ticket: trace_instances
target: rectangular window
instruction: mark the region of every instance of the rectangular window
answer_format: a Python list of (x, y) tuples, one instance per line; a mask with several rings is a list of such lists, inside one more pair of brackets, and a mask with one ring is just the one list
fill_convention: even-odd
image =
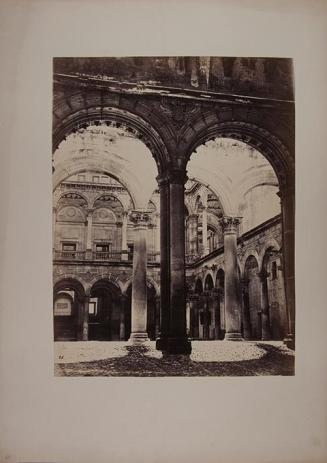
[(133, 257), (134, 245), (133, 243), (129, 243), (128, 245), (127, 243), (128, 253), (128, 257), (130, 261)]
[(96, 309), (97, 307), (96, 302), (90, 302), (89, 305), (89, 315), (96, 315)]
[(62, 300), (62, 302), (56, 302), (55, 304), (54, 311), (54, 315), (57, 316), (71, 316), (72, 312), (71, 302), (67, 300), (67, 301)]
[(96, 252), (106, 252), (108, 253), (110, 249), (110, 244), (106, 243), (108, 244), (96, 244)]
[(99, 183), (99, 176), (93, 176), (92, 179), (93, 182), (95, 183)]
[(79, 174), (77, 178), (78, 181), (81, 182), (85, 182), (85, 175)]
[(62, 251), (76, 251), (76, 243), (62, 243)]

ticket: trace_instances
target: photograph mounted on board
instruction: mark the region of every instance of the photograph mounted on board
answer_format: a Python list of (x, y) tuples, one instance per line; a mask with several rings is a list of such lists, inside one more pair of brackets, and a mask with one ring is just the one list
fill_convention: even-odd
[(295, 109), (292, 59), (286, 58), (202, 57), (149, 57), (53, 58), (53, 319), (55, 349), (54, 370), (56, 376), (230, 376), (294, 375), (295, 343), (294, 227), (295, 203)]

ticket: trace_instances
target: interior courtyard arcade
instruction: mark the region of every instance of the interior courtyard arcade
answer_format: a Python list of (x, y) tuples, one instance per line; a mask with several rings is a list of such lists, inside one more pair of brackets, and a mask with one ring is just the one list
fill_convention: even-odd
[[(53, 192), (77, 175), (84, 172), (99, 173), (115, 179), (131, 192), (127, 169), (93, 155), (68, 159), (55, 156), (61, 144), (71, 136), (90, 126), (107, 125), (126, 132), (149, 150), (156, 164), (155, 186), (160, 214), (149, 207), (149, 197), (145, 198), (141, 178), (134, 188), (129, 203), (117, 212), (121, 246), (115, 264), (126, 277), (119, 279), (111, 267), (108, 248), (99, 246), (94, 250), (90, 232), (97, 220), (89, 203), (82, 204), (85, 239), (85, 249), (61, 248), (61, 255), (54, 255), (54, 300), (60, 315), (60, 300), (69, 301), (71, 314), (74, 318), (74, 332), (67, 335), (79, 340), (105, 339), (128, 340), (134, 344), (141, 344), (149, 339), (156, 340), (156, 347), (166, 355), (191, 353), (191, 339), (218, 339), (235, 340), (283, 338), (289, 347), (295, 347), (294, 224), (295, 178), (294, 147), (294, 100), (289, 97), (278, 98), (256, 95), (255, 84), (250, 96), (246, 93), (202, 91), (187, 83), (177, 89), (168, 84), (158, 88), (149, 81), (140, 85), (125, 80), (105, 79), (95, 73), (78, 73), (61, 68), (59, 62), (54, 75), (53, 137)], [(222, 205), (218, 222), (221, 236), (211, 245), (206, 203), (199, 210), (203, 231), (197, 241), (203, 248), (195, 249), (193, 220), (186, 202), (190, 158), (198, 148), (215, 139), (226, 139), (245, 144), (260, 153), (271, 166), (277, 179), (280, 214), (257, 227), (255, 231), (242, 231), (242, 217), (229, 198), (218, 197)], [(282, 326), (273, 326), (268, 288), (278, 271), (282, 276), (284, 310)], [(255, 255), (247, 252), (247, 246), (263, 232), (268, 239)], [(149, 225), (157, 230), (151, 249), (147, 249)], [(84, 268), (82, 279), (73, 274), (77, 263)], [(133, 247), (128, 246), (128, 228), (133, 228)], [(59, 203), (54, 205), (54, 230), (58, 219)], [(250, 309), (254, 304), (260, 317), (253, 321)], [(55, 331), (63, 332), (71, 328), (55, 324)], [(67, 201), (82, 200), (76, 189), (77, 197), (66, 196)], [(197, 252), (197, 260), (187, 257)], [(279, 232), (280, 242), (272, 236)], [(278, 257), (278, 266), (272, 264)], [(96, 300), (97, 308), (91, 309)]]

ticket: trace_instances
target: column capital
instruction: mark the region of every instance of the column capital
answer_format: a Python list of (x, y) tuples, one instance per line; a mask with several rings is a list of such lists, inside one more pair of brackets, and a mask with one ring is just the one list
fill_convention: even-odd
[(137, 226), (147, 226), (151, 219), (151, 213), (146, 211), (142, 211), (134, 210), (129, 213), (129, 219)]
[(198, 219), (198, 214), (196, 213), (193, 213), (189, 214), (188, 218), (193, 220), (194, 219)]
[(94, 211), (94, 208), (87, 208), (86, 210), (87, 216), (92, 215)]
[(225, 216), (220, 219), (220, 223), (223, 229), (224, 233), (236, 233), (237, 231), (238, 226), (240, 223), (242, 218), (240, 217), (235, 217)]
[(170, 183), (179, 184), (180, 184), (184, 185), (188, 179), (185, 168), (179, 168), (174, 166), (174, 167), (169, 168), (161, 175), (156, 177), (159, 186)]

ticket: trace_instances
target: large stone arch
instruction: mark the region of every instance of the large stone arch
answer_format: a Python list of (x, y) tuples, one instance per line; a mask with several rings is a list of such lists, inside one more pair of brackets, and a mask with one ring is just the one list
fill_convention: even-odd
[(185, 160), (186, 166), (192, 154), (198, 147), (207, 141), (218, 137), (235, 139), (245, 143), (257, 150), (269, 161), (275, 172), (279, 182), (280, 187), (284, 187), (289, 184), (294, 182), (294, 173), (295, 165), (293, 156), (280, 139), (272, 133), (258, 125), (250, 123), (233, 120), (225, 122), (219, 122), (211, 123), (206, 120), (201, 119), (201, 126), (197, 129), (193, 130), (192, 135), (188, 134), (188, 136), (184, 135), (184, 144)]
[(76, 291), (81, 299), (85, 296), (87, 283), (83, 280), (72, 273), (65, 273), (54, 277), (53, 282), (53, 292), (54, 296), (58, 291), (62, 290), (59, 288), (71, 287), (76, 290)]
[(207, 284), (208, 284), (212, 287), (209, 288), (211, 291), (214, 287), (214, 281), (213, 274), (212, 270), (208, 270), (205, 274), (203, 278), (204, 286), (205, 291), (206, 289)]
[(266, 242), (265, 242), (263, 247), (261, 248), (259, 256), (259, 267), (260, 271), (263, 271), (264, 259), (266, 253), (269, 249), (273, 249), (277, 251), (281, 251), (281, 247), (278, 243), (276, 239), (272, 238), (271, 238)]
[(245, 266), (247, 259), (251, 256), (253, 256), (256, 260), (258, 264), (258, 267), (260, 270), (261, 266), (261, 255), (253, 248), (249, 248), (245, 253), (245, 254), (241, 256), (240, 261), (241, 278), (242, 277), (244, 277)]
[[(214, 275), (214, 280), (215, 288), (217, 289), (219, 285), (218, 284), (220, 281), (221, 278), (222, 280), (225, 276), (225, 270), (223, 265), (222, 264), (218, 266)], [(223, 288), (222, 288), (220, 289), (225, 289)]]
[(114, 295), (117, 299), (121, 294), (121, 289), (117, 281), (115, 281), (109, 278), (103, 277), (97, 277), (96, 279), (92, 280), (92, 282), (89, 286), (89, 293), (90, 295), (92, 291), (96, 289), (103, 288), (110, 290)]
[[(147, 277), (147, 285), (149, 282), (154, 289), (156, 297), (159, 297), (160, 295), (160, 287), (156, 281), (151, 277), (148, 274)], [(128, 290), (132, 285), (133, 281), (133, 279), (134, 278), (130, 277), (122, 284), (122, 293), (126, 295)]]
[(98, 123), (103, 122), (112, 123), (116, 126), (123, 126), (137, 138), (143, 141), (150, 151), (157, 165), (159, 175), (163, 172), (170, 163), (170, 157), (166, 146), (162, 138), (156, 129), (150, 123), (140, 116), (130, 110), (122, 109), (117, 107), (97, 105), (86, 106), (84, 101), (79, 109), (72, 109), (61, 118), (54, 121), (53, 136), (53, 153), (58, 148), (60, 143), (70, 134), (79, 128), (85, 127), (91, 123)]
[(194, 292), (197, 294), (202, 294), (203, 290), (203, 285), (202, 276), (198, 274), (195, 280), (194, 287)]
[[(186, 167), (191, 155), (198, 147), (207, 141), (218, 137), (235, 139), (247, 144), (261, 153), (270, 163), (277, 177), (282, 205), (282, 238), (284, 278), (286, 301), (288, 316), (288, 333), (285, 341), (289, 347), (295, 348), (295, 309), (294, 248), (295, 198), (295, 167), (294, 144), (294, 115), (291, 106), (285, 109), (290, 112), (286, 117), (286, 124), (283, 129), (285, 137), (281, 137), (278, 128), (279, 117), (284, 118), (285, 112), (271, 108), (272, 115), (269, 120), (268, 112), (257, 110), (256, 123), (240, 120), (230, 105), (223, 117), (220, 111), (201, 114), (198, 118), (189, 122), (180, 136), (179, 150), (183, 152)], [(268, 129), (258, 124), (265, 124)]]
[(123, 292), (123, 283), (116, 277), (107, 272), (103, 271), (103, 272), (92, 276), (88, 281), (85, 287), (86, 294), (89, 295), (92, 289), (96, 283), (100, 281), (105, 282), (109, 285), (109, 284), (116, 288), (117, 291), (121, 293)]

